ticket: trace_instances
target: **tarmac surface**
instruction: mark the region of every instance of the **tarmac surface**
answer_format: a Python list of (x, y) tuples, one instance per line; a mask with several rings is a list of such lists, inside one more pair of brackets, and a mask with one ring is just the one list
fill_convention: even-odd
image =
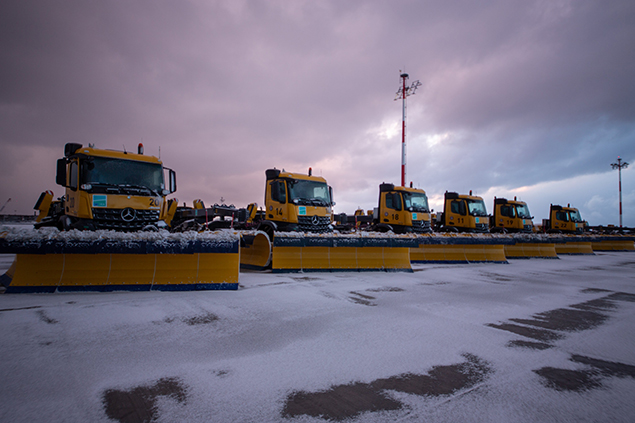
[[(281, 275), (257, 272), (241, 273), (238, 292), (0, 294), (0, 327), (4, 337), (0, 350), (4, 364), (0, 370), (1, 421), (196, 422), (311, 422), (334, 421), (369, 422), (539, 422), (632, 422), (635, 409), (635, 253), (606, 253), (589, 256), (563, 256), (558, 260), (514, 260), (507, 264), (448, 265), (415, 265), (415, 273), (321, 273)], [(11, 257), (0, 255), (0, 271), (11, 264)]]

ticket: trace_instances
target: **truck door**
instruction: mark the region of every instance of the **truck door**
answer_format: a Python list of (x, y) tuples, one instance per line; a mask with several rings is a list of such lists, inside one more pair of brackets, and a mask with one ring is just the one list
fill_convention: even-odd
[(514, 224), (516, 215), (514, 206), (509, 204), (501, 205), (500, 209), (504, 224), (503, 226), (507, 228), (514, 228)]
[(267, 218), (271, 220), (284, 221), (288, 221), (288, 213), (286, 209), (287, 199), (287, 191), (285, 182), (281, 180), (275, 180), (269, 183), (270, 199), (266, 199), (268, 204), (267, 207)]
[(400, 225), (404, 225), (404, 220), (400, 213), (403, 207), (401, 195), (397, 192), (388, 192), (384, 194), (385, 205), (385, 209), (382, 218), (383, 223)]
[(77, 217), (78, 215), (80, 198), (79, 183), (79, 164), (78, 159), (72, 159), (68, 166), (68, 177), (66, 191), (65, 213), (69, 215)]
[(452, 200), (450, 203), (450, 212), (446, 218), (446, 224), (459, 227), (464, 227), (466, 223), (465, 217), (464, 217), (467, 213), (466, 203), (462, 200)]
[(568, 212), (560, 210), (562, 211), (556, 211), (555, 216), (554, 229), (558, 229), (567, 230), (569, 219)]

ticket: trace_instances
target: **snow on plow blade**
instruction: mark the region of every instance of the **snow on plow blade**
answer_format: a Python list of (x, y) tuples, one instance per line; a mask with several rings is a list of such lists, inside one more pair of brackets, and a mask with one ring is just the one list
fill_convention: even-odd
[(175, 238), (168, 234), (149, 233), (139, 234), (119, 234), (109, 231), (97, 231), (92, 239), (76, 231), (46, 237), (22, 239), (18, 236), (3, 236), (0, 240), (0, 253), (11, 253), (16, 254), (12, 276), (8, 271), (3, 277), (6, 293), (72, 291), (106, 291), (129, 290), (139, 291), (158, 290), (235, 290), (238, 286), (239, 264), (239, 235), (228, 231), (224, 233), (188, 234), (187, 238)]
[(407, 236), (388, 235), (372, 233), (347, 234), (331, 234), (325, 235), (290, 233), (277, 233), (274, 238), (272, 252), (272, 269), (273, 273), (292, 272), (331, 271), (399, 271), (412, 272), (410, 261), (410, 248), (417, 245), (415, 238)]
[(495, 237), (488, 235), (450, 234), (431, 234), (418, 236), (416, 240), (419, 246), (410, 249), (410, 258), (413, 263), (469, 263), (482, 262), (507, 263), (507, 259), (505, 253), (505, 246), (513, 244), (513, 239), (506, 237)]

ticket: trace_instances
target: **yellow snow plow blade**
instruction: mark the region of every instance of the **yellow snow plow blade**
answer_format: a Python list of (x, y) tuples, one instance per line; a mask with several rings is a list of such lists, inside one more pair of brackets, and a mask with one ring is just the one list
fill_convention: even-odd
[(592, 247), (593, 251), (635, 251), (635, 237), (613, 236), (606, 236), (592, 242)]
[(12, 263), (8, 270), (4, 273), (5, 274), (0, 275), (0, 286), (4, 287), (8, 287), (12, 280), (15, 272), (16, 263), (15, 258), (14, 258)]
[(267, 268), (271, 263), (271, 259), (272, 251), (271, 242), (268, 235), (260, 230), (254, 233), (246, 233), (241, 235), (241, 246), (240, 267), (242, 268), (260, 270)]
[(556, 253), (566, 255), (592, 255), (594, 254), (592, 246), (592, 242), (580, 242), (569, 241), (561, 243), (556, 243), (555, 245)]
[(505, 245), (505, 254), (508, 259), (535, 258), (557, 259), (558, 257), (554, 243), (526, 242), (517, 242), (513, 245)]
[(14, 272), (7, 285), (5, 277), (6, 293), (71, 291), (162, 290), (211, 290), (215, 289), (234, 290), (238, 287), (240, 253), (238, 235), (230, 233), (220, 234), (190, 235), (188, 239), (171, 239), (155, 234), (147, 234), (145, 239), (117, 238), (105, 239), (112, 231), (97, 231), (105, 233), (94, 239), (80, 239), (84, 235), (68, 233), (57, 238), (18, 242), (4, 239), (0, 243), (0, 253), (16, 253)]
[(479, 263), (484, 262), (503, 263), (507, 263), (507, 259), (505, 255), (505, 245), (512, 242), (509, 238), (495, 237), (480, 235), (474, 236), (467, 234), (445, 234), (441, 235), (431, 234), (429, 235), (422, 235), (417, 237), (418, 246), (410, 249), (410, 261), (416, 263)]
[(332, 271), (401, 271), (412, 272), (410, 261), (410, 247), (417, 244), (413, 237), (367, 233), (362, 233), (346, 235), (332, 234), (324, 235), (288, 233), (279, 233), (274, 236), (272, 252), (272, 271), (276, 273), (287, 272)]

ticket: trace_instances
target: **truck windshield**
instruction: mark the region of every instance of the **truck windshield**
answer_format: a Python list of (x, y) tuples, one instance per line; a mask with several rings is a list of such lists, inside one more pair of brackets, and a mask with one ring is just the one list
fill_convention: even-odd
[(417, 193), (403, 192), (403, 196), (406, 209), (412, 207), (413, 211), (416, 211), (425, 213), (429, 213), (428, 200), (426, 194), (422, 193)]
[(323, 206), (329, 206), (331, 202), (327, 183), (314, 181), (296, 179), (296, 180), (288, 180), (289, 195), (289, 199), (296, 204), (301, 204)]
[(570, 211), (570, 215), (572, 223), (573, 222), (582, 222), (582, 219), (580, 213), (577, 209), (575, 209)]
[(470, 215), (479, 216), (487, 216), (487, 213), (484, 201), (482, 200), (477, 200), (467, 199), (468, 206), (468, 210)]
[(163, 169), (161, 164), (99, 157), (93, 157), (88, 160), (84, 160), (82, 164), (81, 180), (83, 184), (89, 184), (97, 186), (101, 185), (119, 188), (123, 190), (127, 188), (151, 190), (153, 195), (164, 189)]
[(531, 217), (528, 207), (526, 204), (517, 204), (516, 207), (518, 217), (524, 219), (530, 219)]

